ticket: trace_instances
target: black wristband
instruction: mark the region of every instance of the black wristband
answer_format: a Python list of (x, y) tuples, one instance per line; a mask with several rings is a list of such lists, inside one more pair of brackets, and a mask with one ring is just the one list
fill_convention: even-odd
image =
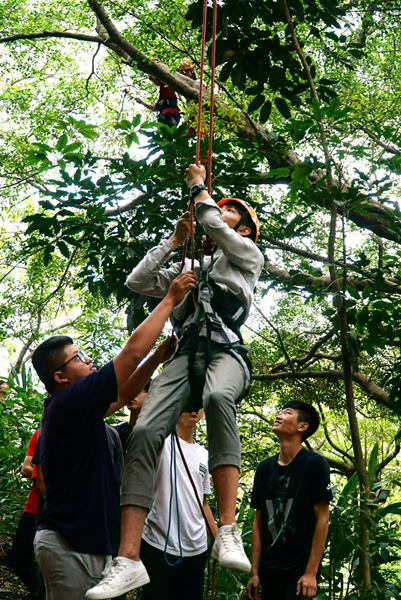
[(201, 184), (194, 184), (190, 189), (190, 195), (191, 199), (193, 199), (203, 190), (209, 191), (208, 190), (208, 189), (205, 185)]

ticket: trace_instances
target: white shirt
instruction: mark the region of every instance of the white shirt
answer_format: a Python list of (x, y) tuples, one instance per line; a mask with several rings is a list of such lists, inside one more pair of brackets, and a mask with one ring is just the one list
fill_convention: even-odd
[[(176, 443), (176, 466), (181, 545), (183, 556), (193, 556), (203, 553), (207, 548), (207, 536), (205, 523)], [(152, 507), (146, 520), (142, 537), (149, 544), (164, 551), (169, 521), (169, 509), (171, 489), (170, 476), (171, 454), (171, 434), (165, 441), (164, 447), (158, 461), (156, 476), (155, 494)], [(205, 448), (195, 443), (188, 443), (180, 439), (180, 444), (193, 479), (201, 502), (204, 495), (210, 494), (210, 481), (208, 467), (208, 453)], [(175, 489), (175, 475), (173, 462), (173, 494), (171, 523), (167, 549), (168, 553), (176, 556), (180, 556)]]

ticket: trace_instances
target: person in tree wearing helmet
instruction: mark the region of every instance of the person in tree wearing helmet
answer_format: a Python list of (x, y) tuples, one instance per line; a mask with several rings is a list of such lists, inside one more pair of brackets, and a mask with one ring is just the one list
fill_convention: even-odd
[(153, 105), (144, 101), (139, 97), (135, 97), (136, 102), (153, 111), (159, 112), (158, 122), (172, 127), (174, 126), (178, 127), (181, 117), (180, 112), (178, 108), (177, 97), (176, 93), (169, 87), (152, 76), (148, 77), (155, 85), (159, 87), (159, 98), (155, 105)]
[(193, 62), (188, 58), (184, 58), (181, 62), (179, 68), (181, 74), (196, 81), (195, 68)]
[[(179, 68), (181, 74), (196, 81), (195, 68), (193, 62), (188, 58), (184, 58), (181, 62)], [(196, 119), (195, 114), (190, 114), (185, 122), (187, 126), (187, 130), (186, 135), (191, 135), (196, 133)], [(194, 107), (198, 105), (192, 100), (187, 100), (187, 107)], [(204, 159), (201, 162), (205, 167), (208, 160)], [(206, 132), (201, 132), (202, 137), (206, 135)], [(190, 112), (192, 113), (192, 109)], [(197, 114), (197, 107), (196, 109)]]
[[(140, 545), (145, 519), (152, 505), (157, 457), (167, 437), (173, 430), (181, 414), (204, 408), (207, 424), (209, 459), (209, 469), (212, 474), (218, 509), (218, 531), (211, 554), (222, 567), (250, 572), (251, 564), (245, 553), (235, 518), (241, 447), (236, 422), (236, 403), (247, 393), (250, 384), (251, 366), (241, 337), (240, 328), (247, 318), (252, 304), (252, 293), (262, 270), (264, 259), (256, 245), (259, 229), (258, 219), (252, 208), (241, 199), (227, 198), (217, 203), (211, 198), (204, 183), (206, 174), (204, 168), (191, 164), (184, 174), (195, 204), (195, 216), (217, 248), (213, 256), (204, 256), (203, 268), (196, 262), (194, 268), (198, 283), (194, 294), (189, 294), (173, 312), (173, 326), (179, 338), (178, 348), (159, 376), (155, 378), (130, 440), (124, 468), (121, 499), (122, 511), (121, 541), (118, 555), (100, 583), (86, 593), (86, 598), (91, 600), (112, 598), (145, 584), (150, 579), (140, 558)], [(172, 280), (180, 271), (180, 262), (166, 268), (162, 266), (176, 248), (187, 240), (191, 231), (191, 215), (187, 211), (177, 222), (174, 234), (149, 251), (128, 277), (127, 284), (130, 289), (147, 296), (164, 297)], [(192, 260), (186, 259), (183, 272), (190, 270)]]

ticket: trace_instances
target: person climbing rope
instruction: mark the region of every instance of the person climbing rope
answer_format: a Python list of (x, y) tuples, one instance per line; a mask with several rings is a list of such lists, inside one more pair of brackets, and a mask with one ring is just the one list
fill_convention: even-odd
[[(142, 532), (147, 514), (152, 504), (157, 457), (167, 436), (172, 432), (182, 412), (198, 410), (203, 406), (206, 414), (209, 449), (209, 468), (212, 475), (218, 508), (219, 528), (211, 555), (224, 567), (249, 572), (251, 565), (245, 553), (235, 520), (235, 513), (240, 462), (240, 442), (236, 424), (235, 404), (247, 393), (250, 382), (250, 365), (239, 329), (247, 318), (252, 302), (252, 292), (262, 270), (264, 259), (256, 244), (259, 228), (258, 218), (252, 208), (240, 199), (225, 199), (216, 204), (210, 196), (204, 183), (206, 173), (203, 167), (190, 165), (184, 176), (195, 204), (196, 217), (217, 247), (213, 256), (204, 258), (202, 270), (196, 261), (194, 268), (198, 281), (196, 293), (188, 295), (173, 313), (173, 326), (180, 340), (177, 351), (153, 383), (129, 443), (122, 483), (122, 533), (118, 555), (100, 583), (86, 593), (86, 598), (92, 600), (113, 598), (147, 583), (149, 577), (139, 555)], [(170, 281), (180, 272), (181, 264), (176, 263), (166, 269), (161, 267), (172, 251), (188, 239), (192, 226), (191, 213), (187, 211), (178, 221), (173, 236), (151, 249), (128, 277), (126, 285), (136, 292), (155, 297), (165, 297)], [(184, 272), (191, 268), (191, 260), (185, 259)]]
[(149, 75), (149, 80), (153, 82), (157, 86), (159, 86), (159, 97), (155, 105), (146, 102), (139, 97), (135, 97), (136, 102), (144, 106), (150, 110), (160, 113), (158, 117), (158, 122), (172, 127), (174, 126), (178, 127), (181, 117), (178, 107), (177, 96), (173, 90), (165, 84), (154, 77)]

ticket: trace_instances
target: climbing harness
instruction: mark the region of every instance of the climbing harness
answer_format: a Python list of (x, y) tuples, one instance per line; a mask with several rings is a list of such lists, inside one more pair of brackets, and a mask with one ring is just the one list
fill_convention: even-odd
[(154, 108), (154, 110), (158, 112), (166, 109), (167, 108), (178, 108), (178, 103), (176, 98), (165, 98), (158, 101), (158, 102)]

